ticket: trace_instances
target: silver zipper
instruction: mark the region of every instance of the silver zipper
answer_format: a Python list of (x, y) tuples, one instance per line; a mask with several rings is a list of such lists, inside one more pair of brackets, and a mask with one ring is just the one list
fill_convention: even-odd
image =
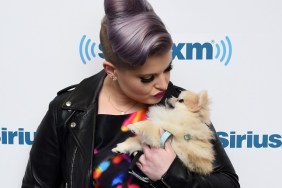
[(77, 150), (78, 149), (76, 145), (72, 159), (71, 171), (70, 178), (70, 188), (72, 188), (72, 184), (73, 180), (72, 177), (73, 177), (74, 163), (77, 151)]
[(171, 188), (164, 180), (163, 176), (161, 179), (161, 181), (167, 188)]

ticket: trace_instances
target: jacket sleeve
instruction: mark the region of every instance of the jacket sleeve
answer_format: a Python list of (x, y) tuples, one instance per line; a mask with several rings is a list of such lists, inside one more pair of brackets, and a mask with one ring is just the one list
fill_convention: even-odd
[(33, 144), (31, 149), (29, 158), (24, 177), (22, 183), (22, 188), (37, 188), (41, 187), (48, 188), (56, 188), (60, 187), (61, 180), (60, 157), (60, 146), (57, 135), (56, 124), (56, 108), (51, 101), (48, 111), (42, 121), (37, 130)]
[(210, 126), (214, 132), (216, 137), (213, 141), (214, 148), (215, 152), (215, 161), (213, 165), (214, 169), (210, 175), (206, 176), (202, 176), (188, 171), (186, 167), (183, 164), (178, 157), (174, 160), (167, 172), (163, 175), (162, 179), (156, 182), (154, 186), (158, 188), (238, 188), (240, 187), (237, 175), (229, 158), (226, 153), (216, 133), (212, 124)]

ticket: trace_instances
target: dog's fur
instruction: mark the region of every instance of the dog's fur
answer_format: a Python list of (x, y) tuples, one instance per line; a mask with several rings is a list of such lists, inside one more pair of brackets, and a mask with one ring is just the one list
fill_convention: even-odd
[(189, 170), (202, 175), (206, 175), (213, 171), (214, 152), (211, 141), (214, 137), (214, 134), (208, 126), (210, 124), (209, 111), (209, 101), (207, 91), (202, 91), (198, 94), (190, 91), (182, 91), (178, 98), (171, 98), (166, 102), (173, 107), (173, 108), (162, 106), (153, 106), (149, 108), (148, 114), (148, 119), (146, 120), (135, 123), (128, 126), (129, 130), (130, 130), (137, 135), (135, 137), (131, 137), (119, 144), (111, 151), (118, 153), (131, 153), (142, 150), (141, 143), (145, 143), (153, 147), (161, 148), (160, 135), (160, 128), (171, 133), (172, 133), (172, 140), (171, 145), (179, 158)]

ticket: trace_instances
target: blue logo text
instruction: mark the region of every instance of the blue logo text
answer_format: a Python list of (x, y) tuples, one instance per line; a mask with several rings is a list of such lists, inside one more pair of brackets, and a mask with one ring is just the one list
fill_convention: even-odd
[(224, 148), (281, 148), (282, 146), (282, 136), (279, 134), (254, 134), (253, 131), (249, 131), (248, 130), (246, 134), (238, 134), (234, 131), (230, 131), (229, 133), (225, 132), (216, 132), (219, 137), (219, 138), (222, 143)]
[(35, 132), (31, 133), (32, 132), (27, 132), (23, 129), (25, 128), (18, 128), (18, 130), (16, 131), (10, 131), (6, 129), (8, 128), (1, 128), (0, 137), (0, 143), (4, 145), (8, 144), (9, 145), (15, 144), (24, 145), (32, 145), (35, 134)]

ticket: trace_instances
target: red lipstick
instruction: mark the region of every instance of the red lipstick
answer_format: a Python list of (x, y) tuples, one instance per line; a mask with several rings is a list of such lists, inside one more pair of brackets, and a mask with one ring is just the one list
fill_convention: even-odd
[(163, 92), (160, 92), (155, 95), (153, 96), (157, 98), (162, 98), (164, 96), (165, 92), (166, 91), (161, 91)]

